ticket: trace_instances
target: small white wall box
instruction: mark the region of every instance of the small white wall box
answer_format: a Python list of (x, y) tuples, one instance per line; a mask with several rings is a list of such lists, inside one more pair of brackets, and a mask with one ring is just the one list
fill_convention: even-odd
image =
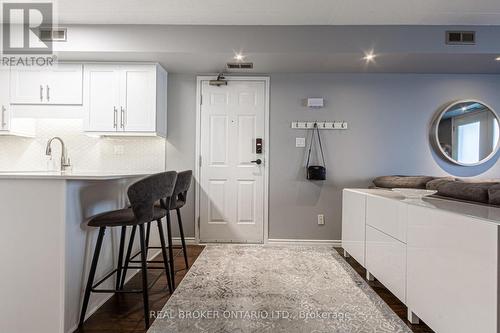
[(307, 107), (312, 108), (320, 108), (324, 107), (324, 98), (307, 98)]

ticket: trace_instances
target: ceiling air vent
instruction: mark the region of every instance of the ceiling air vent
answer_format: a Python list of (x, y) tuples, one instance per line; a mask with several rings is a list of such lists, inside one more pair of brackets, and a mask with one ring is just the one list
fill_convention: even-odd
[(49, 29), (51, 28), (40, 28), (40, 39), (43, 41), (62, 42), (66, 42), (67, 40), (67, 29), (65, 28)]
[(475, 43), (475, 32), (473, 31), (447, 31), (446, 34), (446, 44), (457, 45), (474, 45)]
[(253, 63), (251, 62), (239, 62), (237, 63), (227, 63), (227, 68), (230, 69), (253, 69)]

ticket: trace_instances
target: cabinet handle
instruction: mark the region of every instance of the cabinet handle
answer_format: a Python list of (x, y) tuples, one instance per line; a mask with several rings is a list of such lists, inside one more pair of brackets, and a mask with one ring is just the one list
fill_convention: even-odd
[(5, 120), (5, 114), (6, 110), (5, 106), (2, 105), (2, 120), (1, 124), (3, 129), (7, 124)]
[(47, 98), (47, 101), (50, 101), (50, 87), (48, 85), (46, 86), (47, 90), (46, 94)]
[(43, 87), (44, 86), (40, 85), (40, 101), (43, 101)]
[(124, 128), (126, 123), (125, 109), (122, 107), (120, 107), (121, 113), (121, 127)]
[(116, 128), (117, 126), (117, 110), (116, 106), (113, 107), (114, 113), (114, 122), (113, 127)]

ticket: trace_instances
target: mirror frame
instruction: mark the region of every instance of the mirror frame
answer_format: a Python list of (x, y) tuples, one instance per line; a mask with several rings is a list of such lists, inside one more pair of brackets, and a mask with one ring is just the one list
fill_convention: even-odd
[(439, 156), (443, 158), (447, 161), (453, 164), (468, 167), (478, 166), (483, 164), (487, 162), (493, 158), (497, 154), (500, 149), (500, 137), (495, 148), (489, 155), (480, 161), (476, 163), (463, 163), (455, 160), (446, 154), (439, 142), (438, 136), (439, 124), (442, 118), (447, 111), (457, 104), (466, 103), (470, 102), (479, 103), (487, 107), (493, 114), (496, 118), (500, 127), (500, 118), (494, 109), (487, 104), (479, 100), (471, 99), (464, 99), (451, 102), (445, 107), (441, 109), (435, 114), (430, 133), (430, 140), (435, 152), (437, 152)]

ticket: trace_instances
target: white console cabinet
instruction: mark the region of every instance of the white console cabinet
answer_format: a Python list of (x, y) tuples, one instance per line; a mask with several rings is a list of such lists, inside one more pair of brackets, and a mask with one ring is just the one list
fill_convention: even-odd
[(409, 317), (414, 321), (420, 318), (437, 333), (458, 333), (481, 332), (500, 333), (499, 322), (499, 262), (500, 208), (491, 207), (428, 197), (422, 201), (407, 200), (392, 191), (376, 189), (345, 189), (343, 195), (342, 243), (345, 251), (366, 268), (369, 277), (374, 276), (404, 303), (408, 306)]

